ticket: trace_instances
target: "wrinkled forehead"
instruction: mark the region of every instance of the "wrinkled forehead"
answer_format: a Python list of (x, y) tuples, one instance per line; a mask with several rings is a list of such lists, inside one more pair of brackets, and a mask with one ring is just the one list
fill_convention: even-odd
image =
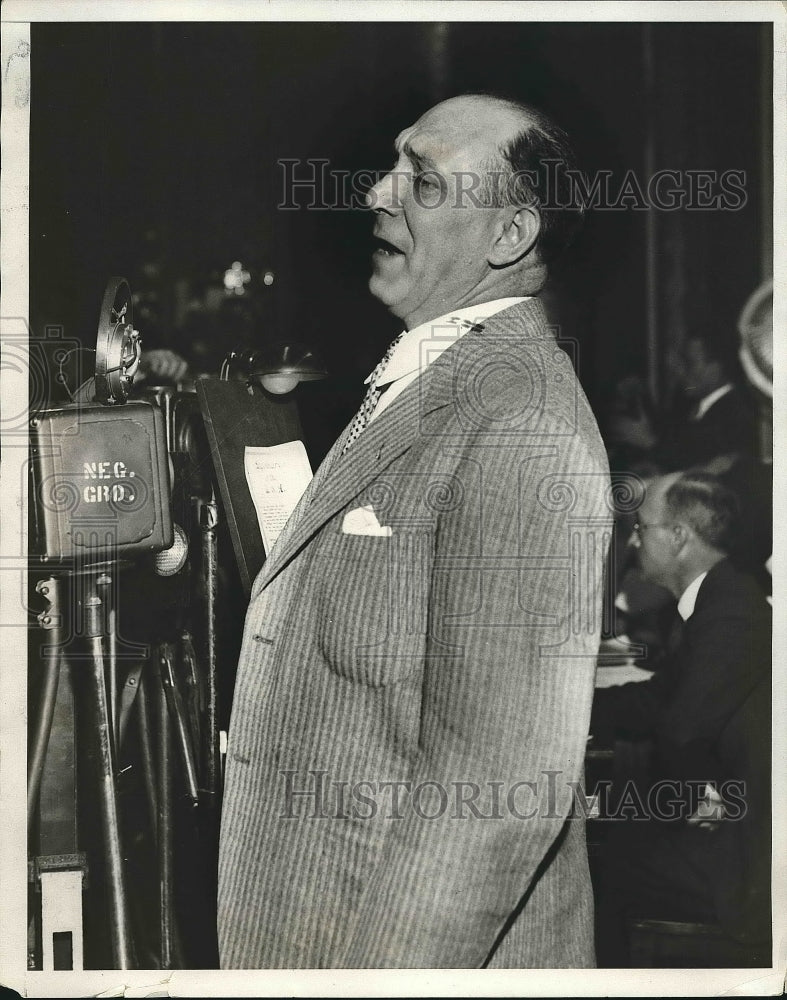
[(478, 104), (469, 106), (439, 105), (427, 112), (411, 126), (405, 129), (397, 136), (394, 148), (426, 166), (446, 170), (468, 170), (488, 162), (496, 157), (502, 144), (511, 138), (521, 124), (511, 114), (495, 107)]

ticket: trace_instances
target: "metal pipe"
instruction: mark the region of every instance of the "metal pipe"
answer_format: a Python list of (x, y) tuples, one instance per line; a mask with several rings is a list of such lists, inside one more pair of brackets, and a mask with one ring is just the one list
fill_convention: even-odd
[(28, 759), (27, 810), (28, 831), (30, 831), (37, 807), (43, 770), (46, 758), (56, 704), (59, 681), (61, 655), (59, 644), (54, 644), (48, 647), (38, 714), (35, 724), (33, 740)]
[(187, 789), (187, 793), (194, 806), (198, 806), (199, 798), (197, 772), (184, 709), (175, 678), (174, 667), (174, 649), (171, 643), (161, 643), (159, 657), (162, 684), (174, 729), (174, 736), (183, 768)]
[(192, 746), (198, 750), (201, 745), (201, 715), (206, 710), (205, 699), (205, 685), (200, 682), (199, 667), (191, 633), (185, 629), (180, 635), (180, 652), (184, 686), (185, 690), (184, 699), (190, 732)]
[(102, 572), (96, 580), (96, 589), (103, 606), (103, 634), (106, 638), (106, 665), (108, 684), (108, 702), (113, 748), (116, 758), (119, 752), (119, 699), (117, 669), (117, 649), (115, 633), (115, 617), (111, 591), (112, 583), (112, 577), (106, 572)]
[(109, 673), (113, 694), (111, 721), (115, 744), (115, 752), (119, 755), (120, 749), (121, 729), (120, 725), (121, 707), (121, 701), (118, 678), (117, 639), (116, 620), (116, 609), (110, 605), (107, 610), (107, 625)]
[[(92, 675), (99, 772), (99, 797), (103, 830), (104, 851), (110, 910), (110, 932), (114, 967), (118, 969), (131, 968), (132, 952), (117, 806), (115, 780), (115, 770), (104, 668), (104, 661), (101, 635), (89, 635), (93, 629), (89, 625), (87, 629), (92, 653)], [(100, 599), (96, 596), (90, 596), (84, 604), (88, 619), (95, 619), (95, 610), (100, 610)]]
[(40, 615), (39, 621), (43, 629), (51, 633), (50, 642), (46, 649), (43, 681), (38, 714), (33, 731), (34, 735), (28, 756), (27, 813), (28, 832), (30, 831), (37, 807), (43, 770), (45, 763), (56, 705), (59, 680), (63, 634), (59, 596), (60, 582), (55, 578), (39, 581), (36, 589), (47, 601), (51, 610)]
[(170, 746), (171, 742), (170, 718), (163, 684), (157, 690), (158, 742), (158, 841), (160, 920), (160, 963), (162, 969), (171, 969), (173, 960), (173, 864), (172, 781)]
[(155, 767), (152, 746), (150, 727), (148, 695), (146, 677), (146, 669), (143, 668), (139, 681), (137, 700), (137, 707), (139, 731), (141, 760), (146, 793), (153, 832), (154, 843), (157, 842), (158, 805), (157, 800)]

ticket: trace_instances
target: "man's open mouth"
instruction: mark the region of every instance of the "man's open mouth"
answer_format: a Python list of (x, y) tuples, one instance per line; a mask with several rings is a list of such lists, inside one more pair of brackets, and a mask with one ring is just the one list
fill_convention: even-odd
[(374, 246), (373, 253), (388, 256), (403, 255), (404, 252), (391, 243), (379, 237), (374, 236), (373, 239)]

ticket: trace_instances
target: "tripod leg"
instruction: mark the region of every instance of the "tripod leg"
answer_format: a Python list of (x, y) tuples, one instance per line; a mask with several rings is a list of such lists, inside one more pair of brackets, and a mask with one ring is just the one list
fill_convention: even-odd
[(185, 713), (175, 677), (173, 661), (176, 651), (171, 643), (162, 643), (160, 647), (160, 661), (161, 679), (172, 721), (175, 740), (183, 766), (188, 795), (193, 805), (197, 807), (199, 799), (197, 773)]
[(62, 613), (60, 605), (60, 581), (52, 577), (38, 582), (36, 591), (47, 599), (49, 608), (38, 616), (39, 623), (43, 629), (51, 631), (51, 643), (47, 646), (42, 689), (39, 708), (28, 758), (27, 823), (30, 831), (37, 807), (42, 773), (44, 768), (55, 709), (59, 682), (62, 640)]
[(27, 823), (29, 832), (36, 816), (42, 775), (46, 758), (55, 710), (59, 683), (61, 658), (60, 648), (52, 645), (47, 654), (43, 688), (40, 701), (39, 712), (34, 732), (34, 742), (28, 757)]
[(107, 626), (109, 673), (111, 688), (110, 715), (116, 755), (120, 750), (120, 720), (121, 714), (118, 675), (116, 616), (114, 608), (110, 607), (107, 613)]
[(171, 969), (173, 960), (173, 840), (172, 803), (171, 730), (170, 717), (164, 687), (160, 685), (157, 691), (158, 738), (159, 742), (158, 755), (159, 778), (158, 783), (158, 819), (157, 823), (160, 897), (160, 951), (161, 969)]
[(205, 696), (204, 687), (201, 681), (198, 663), (191, 633), (185, 630), (180, 634), (180, 648), (185, 694), (184, 699), (192, 747), (199, 749), (202, 744), (202, 738), (201, 713), (205, 711)]
[(148, 701), (147, 674), (147, 663), (140, 674), (137, 701), (137, 706), (141, 759), (146, 793), (155, 842), (157, 838), (158, 806), (157, 802), (155, 769), (150, 728), (150, 711)]
[[(115, 783), (115, 771), (111, 727), (104, 671), (104, 662), (101, 635), (90, 637), (92, 657), (92, 683), (98, 744), (99, 794), (102, 821), (106, 871), (109, 891), (111, 943), (115, 968), (126, 969), (131, 967), (131, 943), (121, 847)], [(89, 597), (85, 604), (89, 608), (92, 602)]]
[(111, 589), (113, 584), (112, 577), (106, 572), (102, 572), (96, 580), (96, 591), (103, 607), (103, 620), (102, 635), (105, 641), (105, 662), (107, 670), (106, 675), (108, 687), (108, 707), (113, 745), (113, 750), (116, 760), (119, 752), (119, 705), (117, 663), (117, 648), (115, 632), (115, 617)]

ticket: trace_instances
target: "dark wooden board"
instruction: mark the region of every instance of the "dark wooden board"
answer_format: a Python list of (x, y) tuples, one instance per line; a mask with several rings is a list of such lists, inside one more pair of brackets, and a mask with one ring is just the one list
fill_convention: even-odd
[(254, 579), (264, 563), (265, 554), (255, 508), (245, 477), (244, 456), (246, 446), (268, 447), (294, 440), (302, 440), (302, 430), (293, 393), (275, 397), (254, 384), (251, 392), (244, 382), (205, 378), (196, 381), (197, 395), (205, 424), (217, 479), (244, 590), (248, 597)]

